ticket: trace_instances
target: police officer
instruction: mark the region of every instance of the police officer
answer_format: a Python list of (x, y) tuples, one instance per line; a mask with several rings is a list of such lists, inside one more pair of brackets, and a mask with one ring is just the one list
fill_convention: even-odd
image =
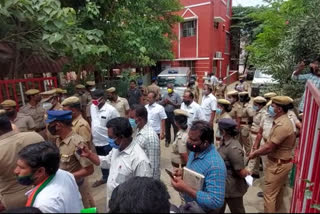
[(178, 129), (177, 135), (175, 140), (172, 145), (172, 153), (171, 158), (172, 166), (176, 168), (183, 168), (186, 164), (188, 160), (188, 152), (186, 144), (187, 143), (188, 135), (188, 126), (187, 122), (188, 118), (188, 112), (185, 111), (180, 109), (175, 109), (174, 112), (174, 121)]
[(246, 76), (243, 75), (239, 76), (239, 78), (240, 84), (236, 84), (235, 89), (236, 90), (239, 92), (249, 91), (248, 90), (248, 86), (246, 82), (244, 81), (245, 77)]
[(240, 122), (240, 142), (243, 146), (245, 150), (246, 154), (249, 154), (251, 150), (252, 145), (250, 142), (249, 136), (251, 124), (252, 122), (252, 117), (254, 116), (255, 112), (253, 109), (252, 105), (249, 103), (250, 99), (250, 98), (247, 91), (245, 91), (239, 93), (239, 99), (242, 109), (242, 114)]
[(88, 121), (89, 125), (91, 122), (91, 118), (90, 107), (92, 103), (92, 96), (91, 92), (95, 90), (95, 85), (96, 87), (95, 81), (87, 81), (85, 86), (86, 88), (85, 92), (83, 96), (86, 103), (85, 109), (84, 107), (82, 110), (84, 118)]
[(218, 149), (218, 151), (225, 163), (227, 171), (227, 176), (225, 190), (225, 201), (223, 206), (218, 213), (225, 213), (226, 203), (230, 209), (231, 213), (245, 213), (245, 210), (243, 202), (243, 195), (247, 192), (248, 186), (244, 178), (251, 173), (245, 169), (244, 162), (244, 152), (236, 136), (238, 135), (237, 126), (236, 122), (229, 118), (224, 118), (220, 120), (218, 124), (221, 135), (223, 138), (220, 146)]
[[(20, 177), (18, 179), (14, 173), (18, 157), (18, 152), (24, 147), (28, 145), (40, 142), (45, 140), (36, 132), (20, 132), (13, 130), (10, 122), (9, 118), (4, 115), (0, 116), (0, 166), (0, 205), (4, 206), (4, 209), (11, 209), (25, 206), (27, 199), (25, 193), (32, 188), (30, 186), (20, 185), (23, 184)], [(0, 212), (2, 211), (0, 207)]]
[(233, 90), (229, 92), (228, 91), (227, 96), (229, 101), (230, 101), (232, 108), (231, 112), (229, 114), (232, 118), (233, 119), (237, 122), (237, 128), (239, 129), (240, 127), (241, 119), (243, 112), (242, 106), (240, 102), (239, 101), (239, 95), (238, 97), (239, 92), (234, 90)]
[(227, 118), (231, 118), (231, 115), (230, 117), (229, 113), (232, 109), (231, 104), (228, 100), (224, 99), (218, 99), (217, 103), (217, 107), (216, 114), (213, 126), (214, 128), (214, 133), (215, 139), (214, 141), (216, 146), (218, 147), (221, 139), (221, 136), (218, 127), (218, 123), (220, 119)]
[(160, 99), (160, 88), (157, 84), (157, 77), (153, 77), (151, 81), (151, 86), (150, 84), (147, 88), (148, 92), (153, 92), (155, 93), (157, 98), (155, 99), (158, 100)]
[(199, 87), (196, 86), (196, 83), (192, 78), (189, 82), (188, 87), (187, 85), (187, 90), (191, 91), (194, 95), (194, 101), (198, 103), (199, 103), (199, 96), (200, 92), (199, 91)]
[(39, 132), (45, 129), (44, 117), (45, 111), (41, 105), (40, 102), (41, 100), (40, 91), (36, 89), (30, 89), (25, 92), (25, 93), (29, 102), (18, 111), (21, 113), (23, 113), (28, 115), (32, 117), (35, 123), (35, 131), (38, 132)]
[(30, 116), (16, 111), (16, 102), (13, 100), (6, 100), (2, 102), (1, 105), (6, 112), (7, 117), (10, 119), (11, 123), (15, 124), (15, 125), (18, 129), (21, 132), (34, 131), (35, 127), (35, 123), (32, 117)]
[(296, 139), (292, 124), (287, 114), (288, 109), (288, 105), (292, 102), (292, 98), (285, 96), (276, 96), (271, 99), (272, 103), (269, 109), (269, 113), (274, 119), (273, 125), (269, 136), (265, 145), (254, 151), (249, 154), (249, 159), (252, 159), (262, 155), (268, 155), (268, 160), (266, 169), (265, 173), (264, 206), (264, 212), (272, 213), (276, 212), (280, 205), (283, 199), (282, 196), (283, 187), (288, 179), (288, 175), (292, 167), (292, 152), (294, 148)]
[[(59, 101), (58, 94), (56, 93), (56, 89), (51, 89), (53, 90), (46, 91), (39, 94), (45, 97), (41, 100), (42, 106), (46, 110), (62, 110), (62, 107)], [(45, 120), (47, 115), (45, 113)]]
[(70, 97), (69, 97), (62, 102), (63, 110), (66, 111), (72, 111), (72, 130), (83, 138), (85, 141), (90, 143), (90, 146), (92, 141), (91, 134), (91, 129), (89, 123), (82, 117), (81, 112), (80, 104), (80, 100), (78, 97), (72, 96)]
[(85, 86), (81, 84), (78, 84), (75, 86), (76, 92), (73, 96), (75, 96), (79, 98), (80, 99), (81, 109), (85, 108), (86, 104), (85, 96), (82, 95), (84, 95), (86, 91)]
[(111, 105), (119, 112), (121, 118), (122, 117), (128, 117), (128, 114), (130, 109), (129, 104), (126, 98), (119, 97), (117, 94), (116, 89), (115, 87), (112, 87), (106, 90), (107, 94), (108, 103)]
[(274, 92), (269, 92), (264, 94), (264, 98), (266, 99), (267, 103), (271, 100), (271, 98), (276, 96), (278, 95)]
[(225, 92), (227, 87), (223, 82), (221, 78), (216, 86), (215, 85), (214, 91), (215, 92), (213, 92), (217, 99), (224, 99), (225, 97)]
[[(259, 132), (260, 126), (262, 119), (266, 114), (265, 106), (266, 104), (266, 99), (260, 96), (253, 98), (253, 108), (256, 113), (253, 117), (253, 122), (251, 126), (250, 133), (250, 145), (253, 146), (256, 141), (257, 135)], [(248, 168), (248, 169), (251, 173), (255, 175), (259, 175), (259, 163), (260, 163), (259, 159), (256, 158), (249, 161)]]
[(56, 144), (60, 151), (61, 160), (60, 161), (60, 168), (69, 172), (73, 174), (78, 185), (81, 194), (84, 207), (87, 208), (95, 206), (95, 204), (91, 195), (86, 177), (94, 173), (94, 169), (92, 163), (88, 159), (81, 157), (78, 151), (86, 145), (88, 148), (88, 142), (83, 138), (72, 130), (72, 111), (52, 110), (54, 111), (48, 111), (48, 118), (45, 123), (49, 124), (48, 129), (51, 134), (60, 136), (56, 139)]

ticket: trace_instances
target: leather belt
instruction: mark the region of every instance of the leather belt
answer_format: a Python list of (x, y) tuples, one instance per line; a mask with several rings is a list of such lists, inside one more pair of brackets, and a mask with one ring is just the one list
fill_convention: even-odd
[(281, 164), (286, 164), (292, 162), (292, 158), (291, 158), (287, 160), (279, 159), (267, 156), (269, 157), (267, 158), (273, 162)]
[(179, 164), (172, 162), (171, 162), (173, 167), (180, 168), (182, 168), (187, 165), (185, 164)]

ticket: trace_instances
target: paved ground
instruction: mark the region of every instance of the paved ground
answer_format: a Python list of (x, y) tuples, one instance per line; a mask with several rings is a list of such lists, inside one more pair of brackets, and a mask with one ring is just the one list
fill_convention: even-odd
[[(171, 146), (167, 148), (164, 145), (164, 140), (161, 143), (161, 180), (166, 184), (169, 193), (171, 197), (171, 203), (179, 206), (181, 202), (179, 194), (173, 189), (170, 182), (170, 178), (164, 170), (166, 168), (171, 169), (170, 158)], [(261, 191), (261, 178), (254, 181), (253, 187), (249, 187), (248, 191), (244, 197), (244, 203), (246, 212), (251, 213), (263, 212), (263, 198), (259, 198), (256, 196), (259, 191)], [(98, 210), (98, 212), (105, 212), (106, 196), (106, 189), (105, 184), (97, 188), (92, 188), (92, 192), (95, 199)], [(283, 206), (280, 212), (288, 212), (290, 207), (290, 203), (292, 192), (291, 188), (287, 188), (284, 194), (285, 196)], [(97, 178), (98, 180), (101, 176), (101, 171), (97, 166), (93, 175), (89, 177), (89, 181), (91, 185)], [(235, 86), (233, 84), (227, 87), (229, 90)], [(229, 209), (227, 208), (226, 212), (229, 213)]]

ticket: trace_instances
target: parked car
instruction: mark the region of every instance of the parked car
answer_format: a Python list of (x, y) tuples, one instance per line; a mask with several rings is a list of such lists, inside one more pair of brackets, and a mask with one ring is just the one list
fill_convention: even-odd
[(261, 95), (262, 95), (270, 90), (270, 88), (276, 84), (278, 84), (278, 81), (277, 81), (271, 77), (273, 76), (266, 73), (268, 71), (265, 69), (256, 69), (254, 75), (254, 76), (251, 87), (251, 97), (255, 97)]
[(167, 84), (171, 82), (174, 86), (174, 91), (182, 97), (185, 89), (186, 89), (188, 84), (191, 77), (191, 71), (189, 67), (172, 67), (166, 69), (159, 74), (157, 78), (158, 84), (160, 88), (160, 93), (164, 95), (167, 91)]

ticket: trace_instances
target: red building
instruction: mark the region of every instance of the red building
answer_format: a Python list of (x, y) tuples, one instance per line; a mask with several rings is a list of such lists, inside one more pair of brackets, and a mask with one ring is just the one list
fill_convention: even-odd
[(168, 67), (186, 66), (191, 68), (194, 74), (196, 74), (198, 78), (199, 86), (202, 87), (203, 80), (203, 76), (214, 71), (217, 77), (225, 77), (229, 71), (230, 57), (230, 33), (229, 33), (232, 11), (232, 0), (181, 0), (181, 4), (185, 7), (178, 13), (184, 20), (183, 22), (176, 25), (173, 29), (178, 38), (173, 43), (174, 61), (161, 61), (161, 68), (162, 70)]

